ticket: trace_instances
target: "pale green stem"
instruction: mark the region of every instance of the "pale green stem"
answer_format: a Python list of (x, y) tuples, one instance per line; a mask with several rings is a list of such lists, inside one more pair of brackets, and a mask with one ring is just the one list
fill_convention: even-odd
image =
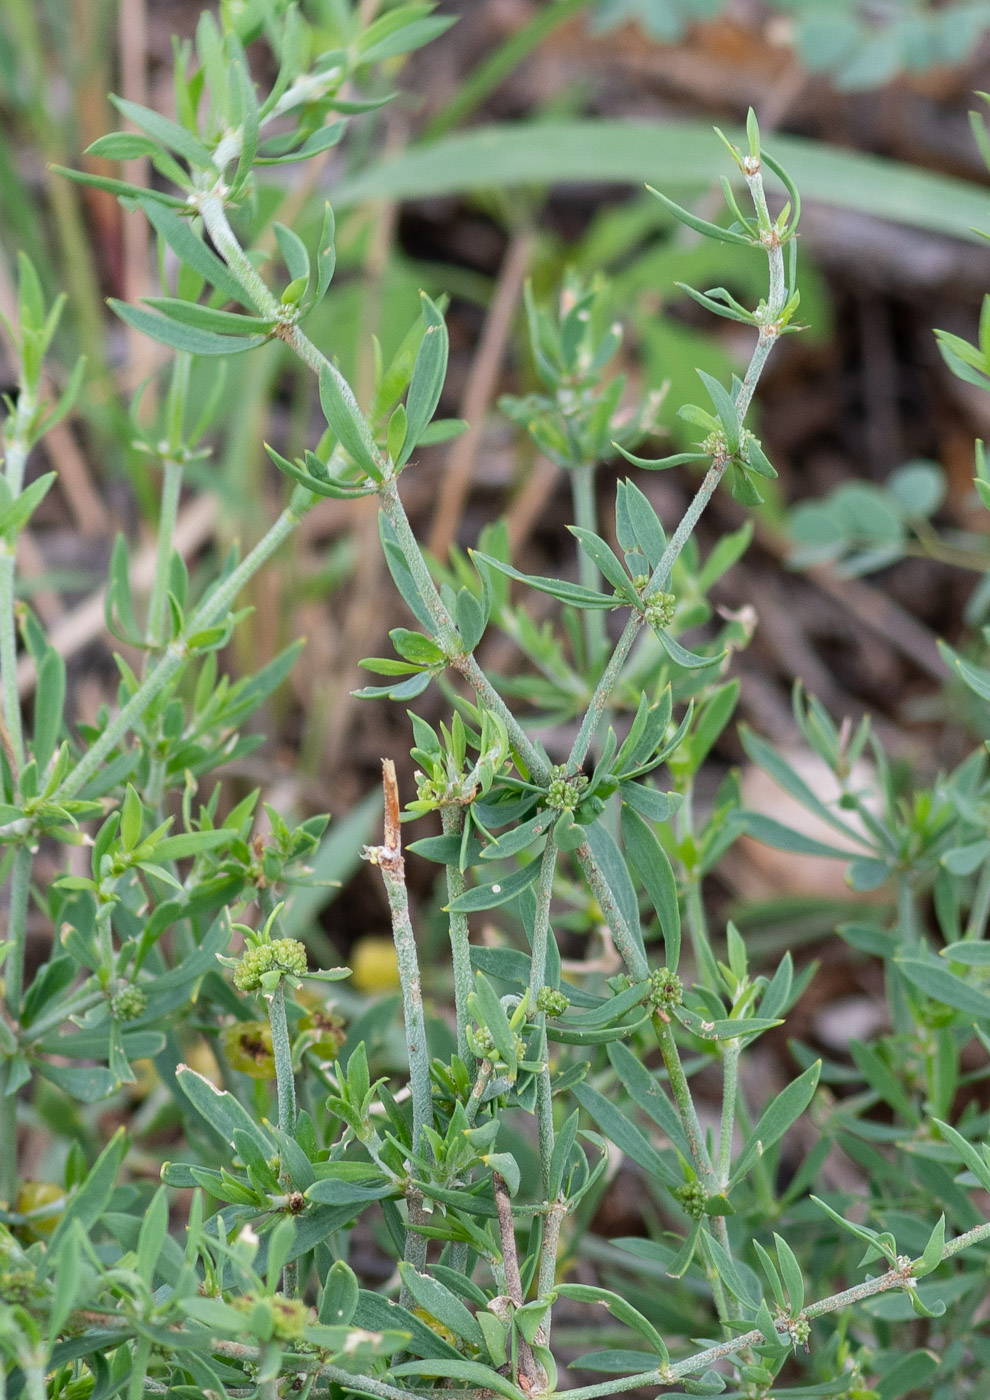
[[(410, 916), (401, 845), (399, 800), (394, 765), (389, 759), (383, 765), (385, 804), (384, 845), (366, 850), (365, 856), (380, 868), (389, 906), (403, 1002), (403, 1016), (408, 1059), (413, 1113), (411, 1150), (415, 1156), (423, 1153), (424, 1129), (433, 1126), (433, 1111), (430, 1060), (422, 998), (422, 987), (414, 932)], [(407, 1229), (405, 1259), (419, 1272), (426, 1267), (427, 1239), (413, 1229)], [(424, 1224), (426, 1217), (420, 1192), (410, 1185), (405, 1191), (410, 1225)], [(403, 1306), (409, 1305), (408, 1290), (403, 1287), (400, 1297)]]
[(665, 1013), (657, 1013), (653, 1018), (653, 1024), (668, 1076), (669, 1081), (698, 1178), (709, 1193), (717, 1194), (719, 1187), (683, 1068), (671, 1024)]
[[(467, 1038), (468, 1011), (467, 1001), (473, 990), (473, 974), (471, 964), (468, 919), (464, 913), (449, 912), (448, 920), (454, 982), (455, 1008), (457, 1031), (457, 1055), (470, 1068), (474, 1062)], [(444, 835), (460, 837), (463, 829), (464, 809), (460, 803), (445, 803), (439, 808)], [(457, 863), (446, 865), (448, 903), (453, 903), (465, 890), (464, 876)]]
[(580, 867), (598, 903), (616, 946), (631, 976), (637, 981), (643, 981), (649, 974), (649, 965), (644, 953), (632, 934), (594, 857), (589, 844), (585, 842), (574, 852)]
[(182, 463), (166, 457), (163, 461), (163, 479), (157, 539), (156, 571), (149, 601), (146, 631), (146, 641), (153, 646), (162, 646), (166, 639), (166, 616), (168, 587), (174, 534), (183, 477)]
[[(10, 1020), (19, 1027), (23, 985), (27, 924), (33, 856), (29, 847), (22, 843), (15, 851), (10, 875), (7, 941), (10, 945), (3, 967), (5, 979), (5, 1001)], [(5, 1094), (9, 1077), (9, 1065), (4, 1064), (0, 1082), (0, 1156), (0, 1201), (12, 1204), (16, 1196), (17, 1164), (16, 1094)]]
[[(600, 1397), (673, 1382), (682, 1377), (706, 1370), (719, 1360), (735, 1356), (744, 1348), (762, 1346), (766, 1340), (757, 1328), (747, 1333), (705, 1349), (683, 1360), (652, 1370), (621, 1377), (594, 1385), (556, 1392), (555, 1400), (596, 1400)], [(804, 1307), (802, 1316), (809, 1321), (854, 1305), (877, 1294), (904, 1287), (905, 1276), (898, 1271), (892, 1270)], [(972, 1229), (946, 1245), (942, 1253), (942, 1261), (990, 1237), (990, 1222)], [(778, 1331), (782, 1341), (789, 1345), (791, 1339), (782, 1325)]]
[(492, 1077), (494, 1068), (493, 1063), (488, 1060), (483, 1060), (479, 1067), (475, 1083), (465, 1109), (465, 1113), (469, 1126), (473, 1125), (480, 1107), (484, 1091)]
[[(188, 659), (182, 643), (174, 643), (165, 653), (148, 674), (133, 696), (114, 718), (59, 787), (53, 800), (63, 800), (77, 794), (95, 774), (106, 757)], [(278, 549), (317, 498), (301, 489), (264, 536), (223, 584), (206, 599), (187, 622), (186, 631), (190, 635), (216, 623), (224, 617), (242, 587)]]
[[(570, 469), (574, 524), (593, 533), (598, 533), (598, 518), (595, 491), (595, 463), (583, 463)], [(588, 669), (594, 671), (607, 646), (607, 637), (604, 614), (595, 608), (583, 611), (584, 632)], [(578, 552), (579, 581), (586, 588), (597, 591), (602, 587), (601, 574), (593, 560), (579, 547)]]
[[(289, 1137), (294, 1137), (297, 1112), (296, 1095), (291, 1046), (285, 1004), (284, 982), (280, 982), (275, 992), (265, 998), (267, 1002), (276, 1080), (279, 1129)], [(294, 1261), (285, 1265), (282, 1271), (282, 1291), (286, 1297), (294, 1297), (298, 1290), (298, 1264)], [(291, 1175), (283, 1162), (279, 1175), (280, 1183), (285, 1187), (291, 1186)]]
[(738, 1068), (741, 1048), (737, 1039), (724, 1042), (723, 1059), (723, 1094), (719, 1141), (718, 1184), (722, 1193), (727, 1190), (731, 1169), (733, 1136), (738, 1088)]
[[(17, 645), (15, 607), (16, 532), (0, 540), (0, 678), (3, 688), (3, 718), (16, 767), (22, 767), (25, 760), (22, 719), (17, 683)], [(25, 383), (22, 375), (17, 404), (4, 436), (3, 474), (12, 499), (16, 499), (22, 492), (25, 467), (30, 448), (29, 429), (37, 408), (36, 398)]]

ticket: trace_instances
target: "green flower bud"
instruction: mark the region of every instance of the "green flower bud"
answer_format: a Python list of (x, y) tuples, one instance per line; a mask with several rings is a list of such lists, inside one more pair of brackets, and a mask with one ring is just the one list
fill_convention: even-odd
[(664, 1007), (681, 1003), (683, 999), (683, 985), (680, 978), (665, 968), (654, 971), (649, 978), (650, 986), (649, 999), (654, 1008), (658, 1009)]
[(143, 990), (133, 984), (121, 984), (112, 993), (110, 999), (110, 1006), (111, 1014), (114, 1020), (124, 1022), (138, 1019), (143, 1013), (147, 1005), (147, 997)]
[(274, 990), (282, 977), (299, 978), (305, 976), (307, 969), (307, 959), (304, 945), (297, 939), (277, 939), (270, 942), (246, 949), (234, 974), (234, 984), (241, 991)]
[(539, 992), (537, 999), (537, 1010), (553, 1018), (558, 1018), (564, 1015), (571, 1003), (569, 998), (559, 990), (544, 986)]
[(673, 1194), (691, 1218), (696, 1220), (704, 1218), (708, 1194), (701, 1182), (694, 1180), (674, 1190)]

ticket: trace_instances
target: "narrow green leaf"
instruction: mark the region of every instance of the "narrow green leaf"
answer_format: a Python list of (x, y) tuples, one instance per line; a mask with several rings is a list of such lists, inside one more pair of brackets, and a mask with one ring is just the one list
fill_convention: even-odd
[(527, 584), (533, 589), (550, 595), (577, 608), (610, 610), (619, 605), (615, 597), (588, 589), (578, 584), (563, 580), (526, 575), (500, 560), (476, 550), (469, 550), (470, 556), (476, 564), (494, 569), (508, 577)]
[(247, 337), (220, 335), (194, 328), (144, 309), (110, 298), (107, 302), (117, 315), (128, 324), (157, 341), (173, 348), (204, 356), (215, 356), (242, 353), (264, 343), (268, 336), (262, 335)]
[[(613, 1316), (642, 1335), (649, 1343), (662, 1365), (669, 1360), (668, 1350), (661, 1335), (648, 1319), (621, 1296), (609, 1290), (590, 1285), (562, 1283), (557, 1285), (555, 1290), (558, 1295), (576, 1301), (603, 1304)], [(644, 1363), (649, 1358), (643, 1356)], [(649, 1369), (645, 1364), (642, 1369)]]
[(404, 465), (421, 439), (436, 410), (444, 384), (448, 355), (448, 334), (442, 314), (430, 298), (421, 292), (422, 313), (425, 327), (423, 336), (417, 351), (406, 402), (407, 430), (405, 444), (396, 462), (397, 467)]
[(499, 880), (472, 888), (454, 899), (446, 907), (447, 912), (462, 913), (475, 912), (497, 907), (516, 897), (533, 884), (539, 876), (540, 862), (535, 860)]
[(611, 1044), (608, 1051), (609, 1059), (634, 1104), (648, 1115), (686, 1160), (691, 1161), (691, 1152), (678, 1115), (655, 1074), (644, 1066), (641, 1059), (632, 1052), (626, 1044)]
[(664, 940), (666, 965), (670, 971), (676, 972), (679, 960), (681, 937), (680, 912), (675, 878), (668, 857), (655, 833), (639, 814), (624, 802), (621, 814), (622, 837), (627, 857), (633, 872), (644, 886), (657, 914)]
[(821, 1071), (820, 1059), (783, 1090), (769, 1105), (750, 1134), (733, 1170), (730, 1184), (735, 1184), (742, 1179), (761, 1155), (778, 1141), (809, 1105), (816, 1089)]
[(347, 382), (335, 368), (328, 366), (320, 370), (319, 387), (321, 404), (328, 423), (341, 445), (357, 466), (376, 482), (382, 482), (382, 469), (371, 432)]
[(672, 1189), (682, 1184), (682, 1178), (660, 1155), (650, 1144), (642, 1133), (618, 1107), (588, 1084), (580, 1083), (574, 1087), (573, 1092), (578, 1101), (600, 1127), (605, 1137), (652, 1176)]
[(156, 231), (174, 251), (183, 264), (190, 267), (230, 300), (257, 308), (250, 294), (242, 287), (228, 267), (197, 235), (187, 220), (181, 217), (155, 199), (145, 197), (136, 201)]
[(775, 1233), (774, 1240), (783, 1281), (786, 1288), (790, 1305), (790, 1313), (792, 1317), (797, 1317), (803, 1309), (805, 1296), (803, 1273), (793, 1252), (785, 1240)]
[(655, 634), (666, 652), (677, 665), (685, 669), (700, 669), (720, 664), (728, 653), (724, 650), (713, 656), (705, 656), (694, 653), (684, 648), (666, 631), (661, 628), (655, 628)]
[(990, 1020), (990, 996), (963, 980), (933, 958), (907, 957), (896, 957), (895, 964), (909, 981), (933, 1000), (982, 1020)]

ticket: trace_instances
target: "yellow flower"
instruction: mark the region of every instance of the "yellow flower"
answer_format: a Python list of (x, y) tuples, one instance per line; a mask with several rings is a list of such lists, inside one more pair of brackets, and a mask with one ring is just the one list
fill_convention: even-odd
[(359, 991), (370, 993), (391, 991), (399, 987), (398, 958), (394, 943), (390, 938), (380, 936), (368, 935), (357, 940), (352, 948), (348, 959), (351, 967), (353, 984)]

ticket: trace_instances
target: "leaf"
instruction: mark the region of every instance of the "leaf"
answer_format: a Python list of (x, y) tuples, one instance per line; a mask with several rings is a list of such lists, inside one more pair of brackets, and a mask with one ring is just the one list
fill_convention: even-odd
[(144, 297), (144, 304), (161, 313), (171, 320), (192, 328), (225, 336), (231, 334), (256, 334), (267, 337), (273, 332), (275, 321), (239, 313), (217, 310), (183, 298), (161, 297)]
[(419, 442), (437, 407), (444, 383), (448, 354), (448, 336), (443, 317), (431, 298), (420, 292), (425, 330), (417, 352), (406, 402), (408, 426), (405, 445), (396, 462), (397, 467), (404, 465)]
[(582, 550), (594, 563), (602, 575), (613, 587), (619, 595), (638, 606), (638, 602), (630, 577), (608, 544), (593, 532), (573, 525), (568, 528), (577, 540)]
[[(643, 818), (624, 803), (621, 814), (622, 837), (627, 857), (634, 873), (643, 885), (657, 913), (664, 941), (666, 964), (670, 972), (676, 972), (679, 960), (681, 936), (680, 914), (675, 877), (667, 855), (656, 835)], [(624, 788), (633, 787), (627, 783)]]
[(954, 1128), (938, 1119), (933, 1119), (934, 1124), (938, 1129), (945, 1141), (955, 1148), (959, 1158), (966, 1164), (984, 1190), (990, 1191), (990, 1164), (985, 1160), (976, 1147)]
[(214, 356), (242, 353), (266, 342), (267, 335), (245, 337), (230, 335), (220, 335), (188, 326), (139, 307), (132, 306), (111, 297), (107, 303), (117, 315), (129, 325), (159, 342), (176, 349), (199, 355)]
[(480, 1326), (461, 1300), (442, 1284), (425, 1274), (419, 1273), (410, 1263), (400, 1262), (399, 1270), (403, 1283), (418, 1305), (457, 1336), (470, 1345), (479, 1349), (484, 1348), (484, 1339)]
[(933, 958), (925, 958), (904, 956), (895, 958), (894, 963), (909, 981), (932, 999), (981, 1020), (990, 1020), (990, 996), (967, 983)]
[(128, 1141), (123, 1129), (119, 1127), (97, 1159), (78, 1191), (70, 1200), (49, 1241), (48, 1254), (50, 1258), (55, 1255), (77, 1221), (87, 1234), (101, 1217), (111, 1198), (127, 1149)]
[(784, 1089), (769, 1105), (752, 1131), (733, 1169), (730, 1186), (740, 1181), (763, 1153), (778, 1141), (810, 1104), (820, 1077), (822, 1061), (818, 1060), (801, 1075)]
[(608, 1054), (611, 1063), (634, 1104), (650, 1117), (687, 1161), (691, 1161), (691, 1152), (678, 1115), (657, 1078), (625, 1044), (614, 1044), (609, 1047)]
[(145, 197), (136, 201), (156, 231), (174, 251), (182, 264), (191, 268), (230, 300), (257, 308), (249, 292), (244, 289), (226, 265), (194, 231), (187, 220), (182, 218), (155, 199)]
[(666, 631), (660, 628), (655, 628), (655, 634), (666, 652), (675, 663), (685, 669), (699, 669), (719, 664), (727, 655), (726, 649), (713, 656), (705, 656), (694, 653), (684, 648)]
[(179, 1064), (175, 1074), (176, 1081), (189, 1101), (209, 1126), (229, 1143), (233, 1142), (234, 1128), (240, 1128), (247, 1132), (268, 1157), (276, 1152), (276, 1142), (233, 1095), (216, 1087), (211, 1081), (185, 1065)]
[(556, 1285), (556, 1294), (572, 1300), (604, 1305), (613, 1316), (638, 1332), (648, 1341), (662, 1364), (666, 1364), (669, 1359), (669, 1353), (662, 1336), (648, 1319), (621, 1296), (604, 1288), (588, 1285), (563, 1283)]
[(188, 130), (151, 109), (111, 94), (109, 98), (122, 114), (161, 145), (179, 154), (192, 166), (216, 173), (210, 150)]
[(350, 1266), (344, 1260), (336, 1260), (324, 1279), (319, 1310), (319, 1319), (322, 1324), (348, 1326), (351, 1322), (359, 1302), (359, 1286), (356, 1276)]
[(788, 1243), (775, 1233), (774, 1238), (782, 1280), (787, 1290), (791, 1316), (796, 1318), (803, 1310), (805, 1294), (803, 1274), (795, 1256)]
[(475, 887), (458, 896), (445, 907), (446, 912), (461, 913), (475, 912), (498, 907), (516, 897), (535, 883), (539, 875), (540, 862), (536, 860), (500, 880)]
[(711, 398), (722, 426), (730, 455), (734, 455), (738, 452), (740, 443), (740, 422), (738, 410), (732, 398), (722, 384), (712, 376), (699, 369), (697, 373), (702, 380)]
[(848, 860), (856, 859), (857, 852), (837, 848), (811, 838), (773, 819), (755, 811), (741, 809), (735, 818), (741, 829), (758, 841), (766, 845), (795, 854), (806, 854)]
[(636, 892), (625, 860), (616, 842), (600, 817), (586, 829), (588, 843), (597, 865), (628, 928), (629, 932), (645, 963), (645, 949), (643, 943)]
[(775, 783), (809, 811), (814, 813), (849, 839), (865, 845), (862, 836), (848, 826), (833, 810), (820, 800), (803, 778), (785, 761), (773, 746), (757, 734), (746, 724), (739, 726), (740, 738), (747, 756), (768, 774)]
[(527, 584), (533, 589), (550, 595), (577, 608), (610, 610), (619, 605), (616, 598), (565, 580), (526, 575), (500, 560), (476, 550), (468, 550), (472, 560), (484, 567), (489, 567), (506, 576)]
[[(483, 125), (431, 143), (411, 147), (392, 159), (380, 161), (338, 184), (334, 194), (337, 210), (379, 198), (399, 200), (466, 192), (477, 189), (573, 183), (628, 184), (639, 187), (662, 170), (666, 187), (701, 193), (708, 187), (713, 145), (709, 123), (629, 120), (546, 120)], [(979, 238), (973, 230), (986, 222), (983, 190), (969, 181), (934, 175), (895, 161), (854, 153), (797, 137), (774, 134), (775, 156), (807, 199), (920, 228), (936, 230), (972, 242)], [(726, 136), (740, 145), (745, 139), (742, 129), (727, 129)], [(734, 186), (743, 188), (743, 176), (734, 166), (729, 173)], [(750, 242), (742, 236), (728, 241)]]
[(652, 1176), (672, 1189), (682, 1184), (681, 1178), (650, 1144), (642, 1133), (618, 1107), (588, 1084), (582, 1083), (575, 1086), (573, 1092), (578, 1101), (600, 1127), (605, 1137)]
[(430, 1358), (403, 1363), (391, 1368), (391, 1375), (398, 1378), (409, 1377), (431, 1377), (461, 1380), (472, 1383), (474, 1387), (494, 1391), (510, 1400), (526, 1400), (524, 1393), (496, 1370), (481, 1364), (465, 1360), (454, 1360)]
[(357, 466), (376, 482), (382, 482), (382, 469), (370, 429), (358, 406), (352, 390), (341, 374), (333, 366), (323, 366), (319, 376), (319, 389), (321, 404), (328, 424), (342, 446)]
[(27, 486), (8, 504), (0, 510), (0, 536), (19, 530), (28, 520), (47, 493), (56, 478), (56, 472), (49, 472), (38, 478)]

